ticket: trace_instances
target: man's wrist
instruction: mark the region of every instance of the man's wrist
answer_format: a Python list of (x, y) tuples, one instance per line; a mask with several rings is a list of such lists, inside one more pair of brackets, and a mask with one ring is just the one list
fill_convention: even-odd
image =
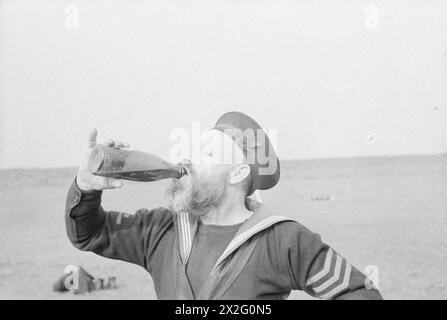
[[(74, 218), (83, 215), (87, 213), (90, 214), (97, 211), (101, 203), (102, 191), (98, 190), (84, 191), (80, 189), (77, 182), (77, 178), (75, 178), (72, 184), (67, 197), (67, 201), (66, 212), (67, 216)], [(76, 210), (76, 206), (78, 209)]]

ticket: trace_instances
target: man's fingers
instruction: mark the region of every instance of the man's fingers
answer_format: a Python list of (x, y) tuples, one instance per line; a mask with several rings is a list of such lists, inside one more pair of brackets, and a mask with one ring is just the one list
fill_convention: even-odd
[[(126, 142), (119, 140), (118, 140), (109, 139), (105, 141), (104, 145), (108, 147), (127, 148), (131, 146)], [(95, 147), (97, 143), (97, 136), (98, 134), (97, 129), (92, 129), (90, 133), (89, 134), (88, 143), (89, 149), (91, 149)]]
[(108, 139), (104, 144), (105, 146), (110, 147), (114, 147), (115, 145), (115, 141), (112, 139)]
[(128, 143), (123, 141), (117, 140), (115, 143), (115, 147), (120, 148), (128, 148), (131, 146)]
[(112, 189), (119, 188), (123, 186), (123, 182), (122, 180), (114, 179), (109, 179), (109, 187)]
[(113, 189), (122, 187), (123, 183), (122, 180), (111, 178), (104, 178), (103, 180), (104, 186), (102, 186), (106, 189)]
[(128, 143), (118, 140), (109, 139), (103, 144), (108, 147), (123, 148), (128, 148), (130, 147)]
[(92, 129), (89, 135), (88, 142), (88, 146), (90, 149), (95, 147), (96, 145), (97, 134), (97, 130), (96, 129)]
[(100, 178), (98, 177), (94, 184), (94, 188), (95, 190), (114, 189), (119, 188), (123, 186), (123, 181), (118, 179), (108, 178)]

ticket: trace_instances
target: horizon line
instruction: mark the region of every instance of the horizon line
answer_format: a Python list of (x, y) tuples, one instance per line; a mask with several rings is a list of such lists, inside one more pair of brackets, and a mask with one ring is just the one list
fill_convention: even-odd
[[(387, 155), (379, 155), (357, 156), (333, 157), (321, 157), (289, 158), (284, 158), (280, 161), (290, 162), (297, 161), (322, 161), (341, 160), (368, 159), (391, 158), (419, 157), (424, 157), (447, 156), (447, 152), (443, 153), (427, 153), (409, 154)], [(34, 166), (12, 167), (0, 167), (0, 170), (40, 170), (63, 169), (77, 168), (80, 166), (74, 165), (70, 165), (66, 166)]]

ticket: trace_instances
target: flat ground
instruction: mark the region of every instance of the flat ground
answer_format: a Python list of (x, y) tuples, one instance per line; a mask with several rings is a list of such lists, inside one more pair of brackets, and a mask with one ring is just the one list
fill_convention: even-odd
[[(370, 264), (379, 267), (379, 286), (386, 299), (447, 299), (447, 156), (419, 156), (415, 157), (404, 157), (293, 161), (283, 162), (281, 181), (275, 189), (262, 193), (264, 202), (281, 213), (293, 217), (312, 230), (321, 234), (323, 239), (361, 270)], [(0, 299), (156, 299), (151, 278), (142, 268), (121, 262), (104, 259), (91, 253), (81, 252), (72, 247), (66, 236), (63, 218), (66, 193), (75, 173), (75, 168), (44, 170), (0, 170)], [(131, 213), (142, 207), (150, 208), (164, 204), (163, 195), (166, 182), (150, 183), (127, 183), (122, 190), (105, 192), (103, 202), (104, 208), (125, 211)], [(116, 276), (119, 289), (95, 292), (81, 296), (53, 293), (51, 284), (62, 274), (66, 264), (81, 265), (92, 274), (99, 277)], [(308, 299), (306, 295), (299, 292), (293, 292), (291, 299)]]

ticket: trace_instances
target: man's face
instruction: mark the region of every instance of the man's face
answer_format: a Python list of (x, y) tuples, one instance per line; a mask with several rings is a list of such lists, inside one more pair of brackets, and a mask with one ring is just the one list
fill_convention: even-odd
[(174, 180), (166, 192), (173, 210), (179, 212), (185, 211), (199, 216), (205, 214), (211, 209), (217, 207), (223, 202), (227, 190), (230, 173), (243, 158), (243, 154), (239, 147), (235, 145), (231, 137), (220, 131), (216, 130), (210, 130), (204, 133), (204, 142), (199, 146), (192, 150), (191, 160), (185, 161), (183, 163), (189, 173), (178, 180)]

